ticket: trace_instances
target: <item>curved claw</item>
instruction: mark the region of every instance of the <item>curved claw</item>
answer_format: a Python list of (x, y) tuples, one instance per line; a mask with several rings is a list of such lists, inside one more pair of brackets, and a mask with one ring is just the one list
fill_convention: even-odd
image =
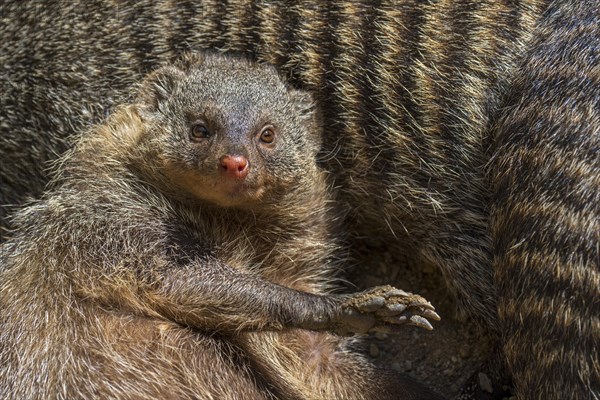
[(423, 299), (425, 301), (421, 302), (411, 302), (410, 305), (412, 307), (420, 308), (422, 309), (434, 311), (436, 309), (429, 302)]
[(441, 319), (441, 318), (435, 311), (428, 309), (422, 313), (422, 315), (423, 317), (437, 321), (440, 321)]
[(347, 297), (345, 302), (343, 316), (339, 322), (337, 331), (344, 332), (366, 333), (377, 332), (391, 333), (398, 332), (401, 325), (411, 325), (430, 330), (434, 329), (427, 318), (437, 321), (440, 319), (433, 306), (423, 297), (387, 285), (378, 287)]
[(433, 328), (429, 321), (423, 317), (419, 315), (412, 315), (407, 323), (407, 324), (423, 328), (427, 330), (433, 330)]

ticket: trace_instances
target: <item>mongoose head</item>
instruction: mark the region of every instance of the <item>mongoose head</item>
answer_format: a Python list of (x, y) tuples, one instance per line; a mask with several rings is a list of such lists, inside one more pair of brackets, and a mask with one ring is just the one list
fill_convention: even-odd
[(311, 96), (305, 92), (291, 88), (284, 82), (273, 67), (257, 64), (244, 59), (214, 54), (189, 55), (177, 64), (159, 69), (143, 81), (137, 102), (145, 128), (137, 144), (146, 152), (145, 160), (151, 163), (141, 168), (152, 168), (152, 174), (158, 172), (164, 176), (164, 181), (195, 198), (223, 207), (253, 207), (264, 201), (276, 201), (278, 196), (291, 189), (306, 186), (317, 167), (316, 158), (320, 145), (321, 133)]

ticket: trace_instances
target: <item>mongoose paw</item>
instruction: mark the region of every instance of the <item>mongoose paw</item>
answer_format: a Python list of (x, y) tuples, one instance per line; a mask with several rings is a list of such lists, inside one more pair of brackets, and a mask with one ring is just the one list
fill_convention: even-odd
[(434, 329), (427, 319), (438, 321), (440, 317), (434, 310), (433, 306), (425, 299), (418, 295), (406, 292), (388, 285), (377, 287), (348, 296), (342, 306), (343, 310), (336, 331), (341, 334), (360, 333), (372, 333), (376, 332), (393, 333), (399, 330), (401, 325), (411, 325), (430, 330)]

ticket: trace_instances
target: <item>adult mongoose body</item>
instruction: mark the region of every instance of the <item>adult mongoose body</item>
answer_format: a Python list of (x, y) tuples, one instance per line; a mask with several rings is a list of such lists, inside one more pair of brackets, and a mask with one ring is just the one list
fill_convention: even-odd
[(494, 123), (493, 133), (497, 149), (489, 167), (494, 196), (491, 215), (490, 228), (494, 240), (495, 280), (499, 296), (499, 315), (505, 352), (519, 393), (528, 393), (528, 388), (537, 388), (534, 398), (600, 399), (600, 39), (600, 4), (584, 2), (549, 7), (544, 22), (540, 24), (528, 58), (523, 61), (506, 99), (507, 108)]
[[(81, 2), (3, 1), (0, 49), (2, 70), (0, 203), (20, 205), (29, 196), (38, 196), (47, 181), (46, 163), (69, 147), (68, 136), (87, 124), (97, 121), (126, 95), (128, 87), (144, 73), (190, 48), (210, 48), (243, 52), (278, 66), (292, 82), (314, 92), (323, 109), (325, 130), (323, 163), (335, 178), (336, 206), (346, 209), (346, 227), (359, 237), (375, 234), (390, 244), (438, 266), (461, 310), (490, 330), (509, 336), (520, 320), (521, 310), (515, 309), (509, 319), (498, 319), (497, 300), (500, 295), (504, 306), (542, 287), (555, 310), (557, 330), (562, 323), (570, 325), (571, 335), (549, 338), (547, 324), (526, 323), (520, 327), (512, 340), (505, 336), (506, 357), (515, 358), (520, 349), (544, 347), (553, 351), (529, 352), (530, 362), (506, 360), (512, 365), (540, 378), (516, 383), (521, 398), (597, 398), (598, 362), (590, 355), (597, 354), (597, 320), (593, 312), (596, 303), (583, 301), (579, 290), (566, 297), (566, 289), (582, 286), (588, 294), (597, 295), (598, 255), (593, 246), (553, 248), (554, 255), (595, 251), (582, 257), (582, 267), (595, 279), (557, 282), (549, 270), (540, 269), (528, 279), (512, 273), (493, 273), (505, 270), (506, 243), (512, 243), (514, 231), (497, 227), (521, 222), (513, 215), (504, 223), (500, 212), (493, 228), (489, 226), (490, 210), (502, 201), (511, 202), (515, 192), (499, 182), (498, 170), (488, 174), (489, 166), (504, 167), (500, 160), (519, 150), (514, 145), (499, 153), (497, 141), (510, 140), (511, 130), (496, 126), (495, 121), (511, 122), (498, 114), (520, 110), (518, 93), (505, 97), (512, 90), (532, 90), (537, 96), (523, 96), (523, 101), (536, 101), (535, 112), (527, 113), (522, 125), (528, 129), (545, 125), (544, 102), (572, 99), (569, 107), (552, 109), (566, 135), (572, 123), (578, 123), (577, 136), (597, 137), (597, 119), (582, 120), (570, 113), (572, 109), (598, 110), (596, 93), (575, 97), (570, 95), (572, 79), (538, 83), (526, 75), (533, 64), (542, 74), (554, 71), (586, 77), (588, 90), (597, 75), (598, 3), (592, 0), (573, 2), (533, 0), (518, 2), (478, 1), (380, 1), (366, 2), (258, 1), (112, 2), (96, 1)], [(549, 186), (558, 193), (570, 191), (563, 181), (531, 181), (530, 175), (520, 184)], [(580, 36), (577, 46), (557, 46), (553, 33)], [(551, 134), (535, 157), (543, 162), (557, 136)], [(574, 341), (586, 344), (567, 356), (553, 357)], [(550, 214), (537, 212), (532, 218), (544, 225)], [(561, 309), (568, 298), (579, 311)], [(551, 21), (557, 12), (566, 24)], [(587, 168), (591, 177), (598, 177), (597, 168)], [(585, 229), (580, 220), (570, 227)], [(513, 248), (527, 254), (527, 246)], [(497, 140), (491, 129), (502, 132)], [(556, 223), (571, 224), (570, 218)], [(539, 164), (520, 163), (533, 168)]]
[(187, 56), (175, 66), (162, 67), (144, 80), (134, 103), (117, 109), (107, 121), (83, 135), (72, 152), (62, 159), (51, 191), (16, 215), (14, 237), (2, 244), (0, 272), (0, 398), (79, 398), (326, 399), (439, 398), (435, 393), (389, 371), (377, 369), (349, 347), (353, 340), (330, 334), (394, 330), (405, 323), (428, 327), (425, 317), (438, 318), (424, 298), (385, 285), (354, 295), (332, 295), (336, 244), (335, 217), (330, 208), (326, 174), (316, 165), (322, 129), (310, 95), (286, 86), (272, 67), (259, 66), (240, 58), (204, 54)]

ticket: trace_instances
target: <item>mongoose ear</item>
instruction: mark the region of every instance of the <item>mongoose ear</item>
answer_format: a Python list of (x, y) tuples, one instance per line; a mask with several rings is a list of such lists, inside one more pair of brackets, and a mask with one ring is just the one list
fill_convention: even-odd
[(185, 72), (172, 66), (168, 66), (156, 70), (143, 80), (138, 91), (137, 103), (141, 105), (143, 110), (153, 112), (158, 111), (163, 103), (171, 97), (179, 81), (185, 77)]

